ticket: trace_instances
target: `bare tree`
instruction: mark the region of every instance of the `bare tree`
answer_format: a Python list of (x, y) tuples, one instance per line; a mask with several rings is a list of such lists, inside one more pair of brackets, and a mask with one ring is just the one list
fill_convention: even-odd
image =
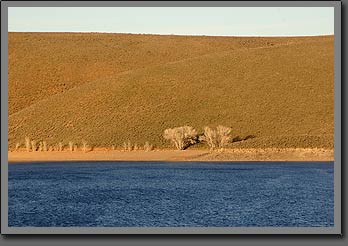
[(31, 147), (33, 152), (36, 152), (37, 148), (37, 144), (35, 140), (32, 140), (31, 143)]
[(231, 138), (230, 134), (232, 130), (231, 128), (220, 125), (217, 128), (217, 134), (219, 138), (219, 147), (222, 148), (226, 146), (231, 139)]
[(165, 130), (163, 136), (166, 139), (172, 141), (175, 146), (178, 150), (183, 150), (187, 148), (188, 146), (193, 144), (197, 142), (198, 140), (198, 136), (197, 132), (193, 127), (189, 126), (185, 126), (181, 127), (171, 128)]
[(205, 127), (204, 130), (204, 139), (207, 143), (208, 145), (211, 149), (215, 149), (218, 145), (218, 141), (217, 132), (214, 130), (208, 127)]
[(29, 137), (25, 137), (25, 144), (27, 152), (30, 152), (31, 146), (31, 141)]
[(204, 129), (204, 139), (210, 147), (212, 149), (218, 148), (222, 148), (226, 146), (231, 139), (230, 132), (231, 134), (231, 128), (219, 125), (216, 129), (217, 130), (210, 129), (212, 128), (206, 127)]

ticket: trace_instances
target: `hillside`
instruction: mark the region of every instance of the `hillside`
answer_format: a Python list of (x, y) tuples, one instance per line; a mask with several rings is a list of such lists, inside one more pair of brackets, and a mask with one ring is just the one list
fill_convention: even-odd
[(127, 140), (140, 144), (148, 141), (159, 147), (167, 147), (171, 144), (162, 138), (163, 129), (188, 124), (202, 132), (204, 126), (214, 126), (221, 124), (232, 128), (232, 135), (243, 137), (250, 135), (255, 137), (245, 141), (232, 143), (230, 147), (333, 147), (334, 119), (333, 36), (292, 38), (261, 38), (205, 37), (112, 34), (23, 33), (9, 33), (9, 146), (14, 147), (17, 142), (23, 142), (26, 136), (53, 144), (61, 141), (66, 144), (70, 141), (79, 142), (84, 139), (94, 146), (120, 145)]

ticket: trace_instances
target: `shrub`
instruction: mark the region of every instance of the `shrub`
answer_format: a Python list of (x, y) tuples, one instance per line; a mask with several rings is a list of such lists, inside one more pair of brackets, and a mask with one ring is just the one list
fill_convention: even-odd
[(20, 147), (20, 143), (16, 143), (15, 150), (16, 151), (18, 151)]
[(26, 151), (29, 152), (30, 152), (31, 146), (31, 142), (29, 137), (26, 137), (25, 140)]
[(31, 147), (33, 152), (35, 152), (37, 149), (37, 144), (35, 140), (32, 140), (31, 143)]
[(219, 125), (216, 129), (217, 130), (210, 129), (212, 128), (206, 127), (204, 129), (204, 138), (207, 143), (210, 147), (212, 149), (218, 148), (222, 148), (226, 146), (231, 139), (230, 132), (231, 134), (231, 128)]
[(82, 150), (85, 152), (87, 152), (88, 144), (87, 146), (87, 141), (83, 140), (82, 141)]
[(146, 152), (151, 151), (154, 149), (154, 146), (147, 141), (146, 141), (144, 145), (144, 149)]
[(46, 141), (43, 141), (43, 151), (48, 151), (48, 146)]
[(40, 153), (43, 149), (43, 144), (41, 140), (39, 143), (39, 146), (38, 151), (40, 151)]
[(69, 143), (69, 148), (70, 152), (74, 151), (74, 143), (72, 141), (69, 141), (68, 145)]
[(58, 151), (63, 151), (63, 148), (64, 146), (62, 142), (59, 142), (58, 145)]
[(126, 142), (125, 143), (124, 141), (123, 146), (124, 151), (127, 151), (128, 150), (128, 146)]
[(128, 140), (128, 141), (123, 143), (123, 147), (124, 151), (132, 151), (133, 149), (133, 147), (130, 140)]
[(127, 149), (128, 151), (132, 151), (133, 148), (131, 143), (128, 139), (127, 145)]
[(134, 144), (133, 150), (136, 151), (139, 149), (137, 144)]
[(198, 140), (198, 135), (196, 131), (193, 127), (189, 126), (184, 126), (182, 127), (170, 128), (165, 130), (163, 136), (166, 139), (172, 141), (176, 148), (180, 150), (184, 150), (185, 149), (189, 146), (197, 142)]

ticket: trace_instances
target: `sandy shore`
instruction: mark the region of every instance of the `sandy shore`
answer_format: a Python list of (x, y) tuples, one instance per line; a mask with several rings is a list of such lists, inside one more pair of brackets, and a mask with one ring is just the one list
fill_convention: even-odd
[(334, 161), (334, 151), (331, 149), (310, 149), (288, 148), (286, 149), (230, 149), (222, 151), (196, 150), (187, 150), (183, 151), (173, 150), (157, 150), (149, 152), (141, 151), (134, 151), (128, 152), (116, 150), (94, 150), (86, 153), (81, 151), (75, 152), (61, 151), (63, 152), (28, 152), (22, 151), (14, 152), (8, 152), (8, 158), (9, 162), (22, 162), (45, 161), (131, 161)]

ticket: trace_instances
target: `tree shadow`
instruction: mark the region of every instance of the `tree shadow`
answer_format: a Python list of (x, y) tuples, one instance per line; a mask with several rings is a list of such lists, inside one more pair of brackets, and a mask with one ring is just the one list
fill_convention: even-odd
[(244, 137), (238, 136), (237, 136), (232, 139), (232, 143), (237, 142), (245, 141), (246, 140), (256, 138), (256, 136), (254, 135), (248, 135)]

